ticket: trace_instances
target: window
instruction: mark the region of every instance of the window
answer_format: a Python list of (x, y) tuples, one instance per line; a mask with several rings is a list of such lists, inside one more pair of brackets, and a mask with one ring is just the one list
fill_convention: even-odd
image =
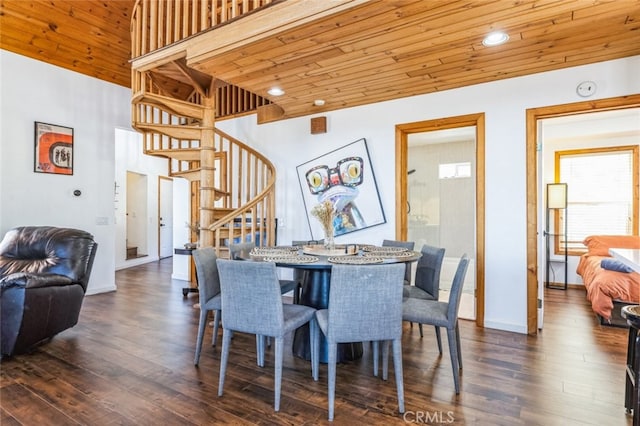
[(439, 164), (439, 179), (464, 178), (471, 177), (471, 162), (465, 162), (463, 163), (457, 163)]
[[(569, 251), (577, 254), (586, 250), (582, 242), (587, 236), (597, 234), (638, 235), (638, 146), (624, 146), (618, 147), (587, 149), (556, 152), (556, 181), (568, 184), (568, 203), (566, 214), (568, 218), (567, 229), (567, 244)], [(564, 229), (564, 215), (561, 210), (556, 210), (555, 223), (557, 229)], [(564, 245), (564, 235), (556, 241), (556, 254)]]

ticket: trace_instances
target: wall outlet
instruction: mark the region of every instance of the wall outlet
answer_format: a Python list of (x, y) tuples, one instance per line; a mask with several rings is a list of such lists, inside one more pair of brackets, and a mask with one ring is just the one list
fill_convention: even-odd
[(109, 220), (108, 217), (96, 217), (96, 225), (107, 225), (109, 224)]

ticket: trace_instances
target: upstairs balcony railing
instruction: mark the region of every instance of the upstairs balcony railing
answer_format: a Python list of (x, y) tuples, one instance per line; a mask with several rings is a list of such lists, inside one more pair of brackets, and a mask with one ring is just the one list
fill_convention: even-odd
[(135, 58), (157, 50), (207, 30), (226, 23), (268, 5), (283, 0), (137, 0), (134, 6), (131, 23), (132, 47), (132, 57)]

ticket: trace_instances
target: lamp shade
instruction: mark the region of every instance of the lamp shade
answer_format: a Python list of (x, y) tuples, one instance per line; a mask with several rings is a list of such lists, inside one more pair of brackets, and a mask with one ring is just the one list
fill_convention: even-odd
[(552, 183), (547, 185), (547, 208), (552, 209), (563, 209), (567, 208), (567, 183)]

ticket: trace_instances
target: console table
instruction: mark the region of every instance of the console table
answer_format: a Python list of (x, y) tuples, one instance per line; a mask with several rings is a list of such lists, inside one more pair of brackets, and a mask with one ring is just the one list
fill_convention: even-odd
[[(182, 292), (184, 297), (185, 297), (190, 293), (198, 293), (199, 291), (197, 285), (197, 275), (196, 278), (196, 287), (190, 286), (192, 287), (183, 287)], [(194, 249), (176, 248), (174, 250), (174, 254), (181, 255), (186, 255), (191, 256)]]

